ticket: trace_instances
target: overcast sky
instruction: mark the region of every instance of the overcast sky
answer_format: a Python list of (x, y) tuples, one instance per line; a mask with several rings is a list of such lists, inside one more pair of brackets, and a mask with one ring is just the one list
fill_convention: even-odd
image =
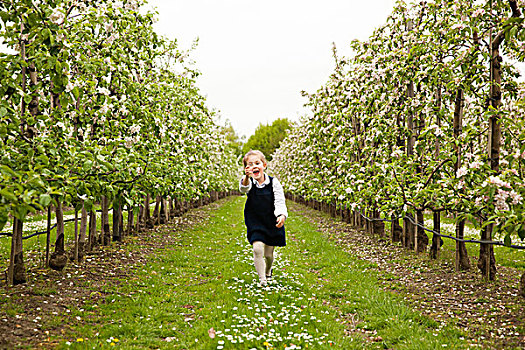
[(267, 123), (284, 116), (294, 121), (306, 111), (303, 106), (306, 101), (301, 95), (301, 91), (314, 92), (326, 82), (333, 69), (332, 42), (336, 43), (339, 54), (350, 55), (349, 43), (355, 38), (363, 40), (369, 37), (373, 29), (385, 22), (394, 5), (395, 0), (266, 0), (262, 1), (244, 0), (149, 0), (150, 4), (156, 7), (159, 13), (156, 29), (161, 34), (177, 40), (182, 48), (189, 48), (195, 39), (199, 38), (198, 48), (191, 55), (202, 74), (198, 79), (198, 85), (207, 98), (209, 106), (220, 111), (223, 120), (229, 119), (237, 133), (249, 137), (260, 123)]

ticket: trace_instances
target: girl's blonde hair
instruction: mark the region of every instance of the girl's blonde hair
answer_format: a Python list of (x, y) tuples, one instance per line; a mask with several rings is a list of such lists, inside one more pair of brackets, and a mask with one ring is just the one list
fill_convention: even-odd
[(245, 168), (247, 165), (247, 160), (249, 156), (255, 155), (259, 157), (261, 161), (265, 164), (265, 166), (267, 165), (267, 161), (264, 155), (261, 151), (257, 150), (249, 150), (251, 151), (247, 152), (243, 158), (243, 163)]

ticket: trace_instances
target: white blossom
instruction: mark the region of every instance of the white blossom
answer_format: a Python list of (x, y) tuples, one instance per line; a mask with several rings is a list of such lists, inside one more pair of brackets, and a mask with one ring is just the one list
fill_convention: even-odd
[(105, 114), (109, 112), (109, 106), (106, 104), (105, 104), (100, 108), (100, 112), (103, 114)]
[(458, 169), (456, 175), (458, 178), (463, 176), (467, 174), (468, 172), (466, 168), (464, 167), (462, 167)]
[(134, 134), (135, 133), (141, 132), (140, 131), (141, 128), (140, 125), (134, 125), (130, 127), (130, 132)]
[(485, 14), (485, 10), (481, 8), (479, 9), (474, 12), (473, 11), (472, 17), (477, 18), (475, 17), (481, 16)]
[(110, 91), (107, 88), (103, 87), (98, 87), (96, 91), (97, 91), (97, 93), (108, 96), (110, 95)]
[(54, 10), (49, 19), (50, 19), (51, 22), (58, 25), (62, 24), (65, 18), (65, 16), (61, 9), (58, 9), (58, 8)]
[(65, 90), (68, 92), (71, 92), (74, 88), (75, 86), (70, 80), (66, 86)]

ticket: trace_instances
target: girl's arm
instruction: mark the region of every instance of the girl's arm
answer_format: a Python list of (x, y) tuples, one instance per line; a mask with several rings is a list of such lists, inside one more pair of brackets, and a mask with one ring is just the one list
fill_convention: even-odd
[(245, 170), (245, 175), (241, 178), (239, 187), (239, 191), (243, 194), (245, 194), (249, 192), (251, 190), (252, 184), (250, 180), (251, 173), (251, 169), (250, 167), (246, 167)]
[(274, 202), (275, 208), (274, 214), (277, 218), (277, 227), (282, 227), (284, 224), (284, 222), (288, 216), (285, 200), (284, 191), (281, 184), (280, 184), (279, 180), (274, 177), (273, 180)]

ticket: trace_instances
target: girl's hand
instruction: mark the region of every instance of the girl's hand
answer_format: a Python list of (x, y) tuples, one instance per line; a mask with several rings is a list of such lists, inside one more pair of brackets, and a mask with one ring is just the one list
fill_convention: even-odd
[(252, 177), (253, 173), (252, 172), (252, 168), (248, 166), (245, 169), (245, 173), (247, 177)]
[(277, 222), (276, 227), (279, 228), (283, 227), (286, 219), (287, 218), (283, 215), (279, 215), (277, 218)]

